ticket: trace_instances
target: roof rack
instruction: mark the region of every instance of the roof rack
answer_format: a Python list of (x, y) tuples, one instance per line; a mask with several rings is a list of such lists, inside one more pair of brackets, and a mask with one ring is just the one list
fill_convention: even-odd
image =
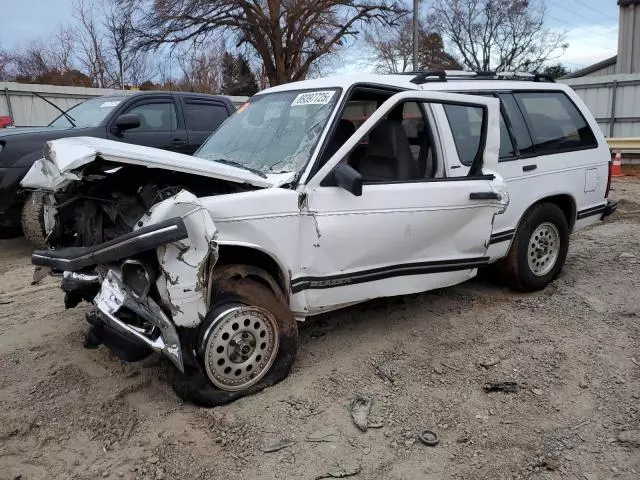
[(430, 82), (445, 82), (451, 80), (521, 80), (539, 82), (545, 81), (555, 83), (554, 79), (548, 76), (536, 73), (518, 72), (472, 71), (443, 70), (430, 70), (421, 72), (406, 72), (402, 74), (415, 75), (410, 81), (418, 85)]

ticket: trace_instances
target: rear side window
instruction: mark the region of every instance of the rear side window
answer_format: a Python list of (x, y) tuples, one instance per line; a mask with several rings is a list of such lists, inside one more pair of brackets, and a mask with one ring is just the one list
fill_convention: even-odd
[(563, 92), (521, 92), (513, 94), (523, 114), (527, 118), (530, 129), (535, 151), (541, 154), (577, 149), (596, 147), (597, 143), (594, 135), (584, 118), (570, 99)]
[(212, 131), (217, 129), (228, 116), (227, 110), (223, 105), (203, 102), (195, 102), (187, 101), (185, 105), (185, 113), (187, 129), (195, 131)]
[(443, 105), (450, 125), (460, 162), (467, 166), (471, 166), (480, 146), (481, 132), (483, 113), (483, 109), (479, 107), (456, 105)]
[[(525, 155), (533, 153), (533, 143), (527, 127), (519, 107), (512, 94), (501, 94), (499, 96), (516, 142), (518, 149), (520, 155)], [(501, 143), (502, 141), (502, 125), (501, 123)]]

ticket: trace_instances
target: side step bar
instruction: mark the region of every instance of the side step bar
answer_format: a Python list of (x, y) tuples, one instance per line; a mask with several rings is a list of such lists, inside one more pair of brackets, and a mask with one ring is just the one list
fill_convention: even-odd
[(154, 249), (160, 246), (187, 238), (188, 234), (183, 219), (179, 217), (175, 217), (157, 224), (146, 226), (110, 241), (89, 247), (72, 247), (55, 250), (42, 250), (34, 251), (32, 255), (32, 264), (64, 271), (77, 271), (92, 266), (117, 261), (148, 250)]

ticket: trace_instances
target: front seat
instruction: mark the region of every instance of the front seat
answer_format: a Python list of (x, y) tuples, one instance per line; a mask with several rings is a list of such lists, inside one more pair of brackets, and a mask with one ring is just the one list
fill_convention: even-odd
[(356, 131), (355, 125), (350, 121), (346, 119), (340, 119), (336, 129), (322, 156), (321, 166), (325, 164), (337, 151)]
[(414, 160), (406, 133), (400, 120), (392, 119), (385, 119), (370, 133), (366, 153), (360, 161), (359, 171), (365, 181), (404, 180), (410, 180), (416, 178)]

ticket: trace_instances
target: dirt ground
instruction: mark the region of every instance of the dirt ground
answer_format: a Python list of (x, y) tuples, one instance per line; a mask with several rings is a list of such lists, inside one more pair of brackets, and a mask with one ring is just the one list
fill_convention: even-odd
[[(0, 479), (88, 479), (101, 478), (152, 479), (315, 479), (345, 476), (356, 479), (532, 478), (537, 479), (640, 479), (640, 185), (640, 177), (616, 180), (613, 196), (620, 199), (620, 209), (609, 222), (574, 235), (562, 277), (539, 294), (518, 294), (480, 279), (437, 292), (371, 302), (341, 312), (319, 317), (300, 325), (300, 352), (292, 373), (283, 383), (222, 408), (202, 409), (180, 402), (166, 382), (169, 362), (156, 355), (138, 364), (123, 364), (105, 349), (84, 350), (81, 339), (86, 326), (81, 308), (64, 311), (57, 278), (48, 278), (39, 286), (30, 286), (29, 248), (23, 240), (0, 241)], [(362, 433), (351, 421), (349, 406), (358, 393), (373, 400), (369, 421), (373, 427)], [(487, 381), (516, 381), (523, 387), (516, 393), (483, 392)], [(440, 444), (430, 448), (415, 440), (417, 432), (431, 428), (440, 434)], [(286, 448), (265, 453), (279, 443)]]

